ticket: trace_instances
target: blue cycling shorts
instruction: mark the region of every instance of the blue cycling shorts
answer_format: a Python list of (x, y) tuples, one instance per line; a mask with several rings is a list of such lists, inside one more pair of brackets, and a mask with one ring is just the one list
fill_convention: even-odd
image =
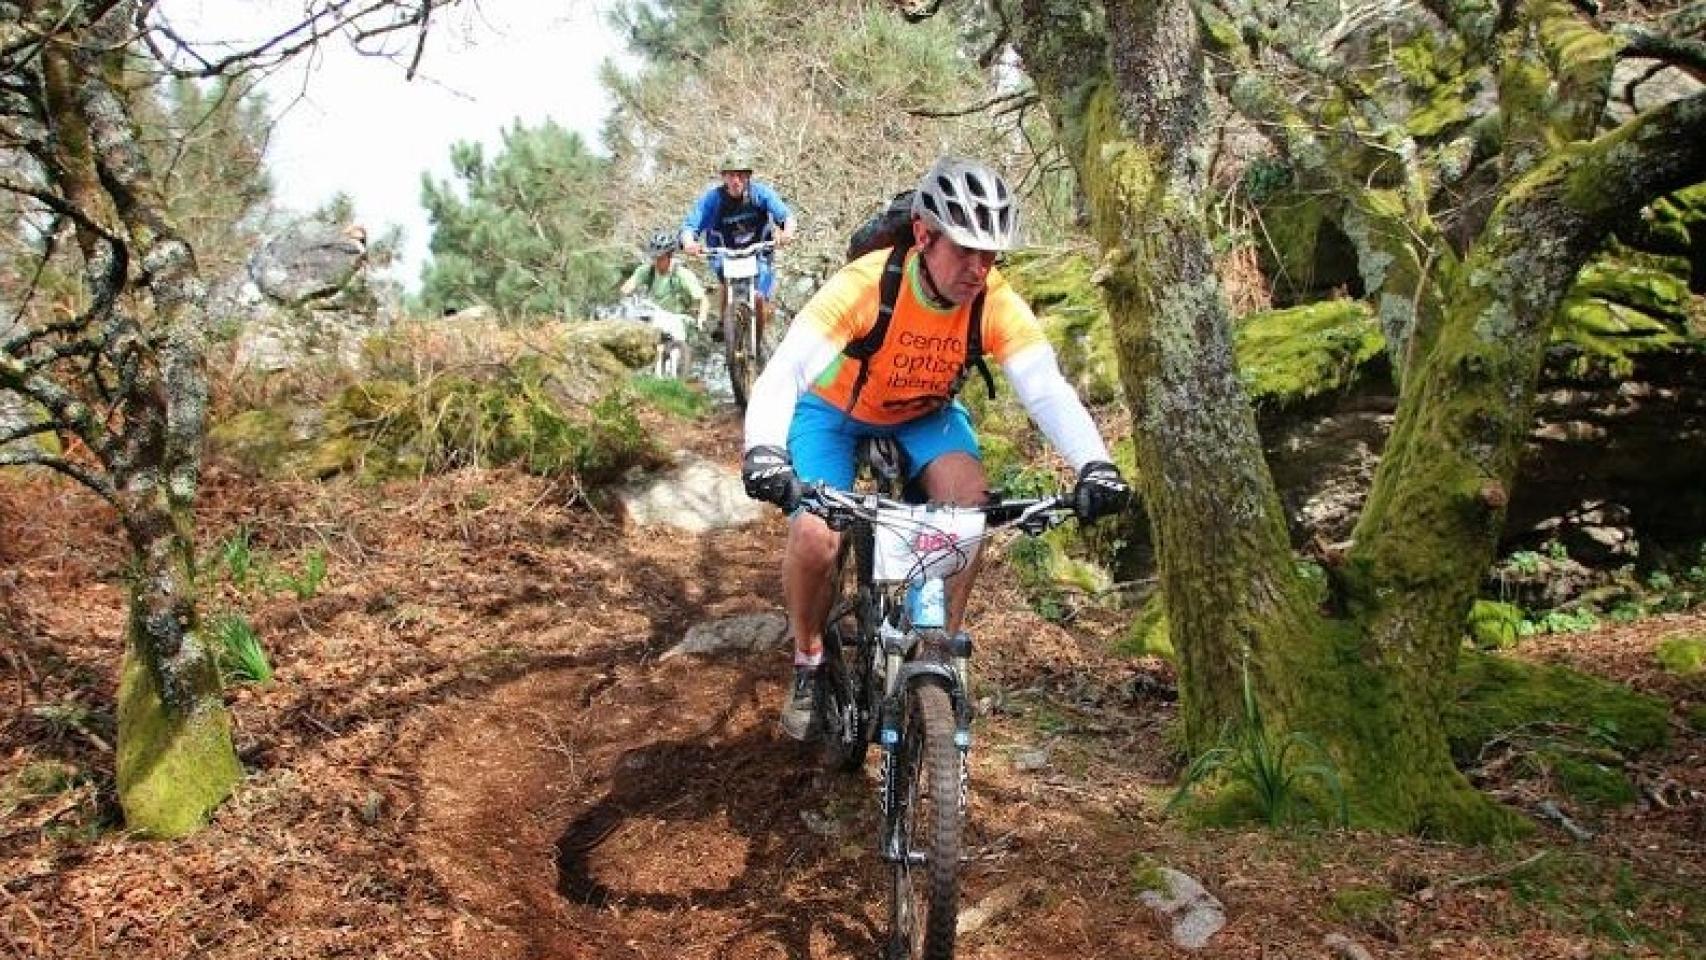
[(950, 452), (962, 452), (981, 460), (980, 448), (965, 408), (956, 401), (935, 412), (901, 424), (873, 425), (858, 420), (809, 391), (798, 400), (789, 430), (788, 447), (797, 476), (804, 483), (821, 481), (840, 489), (851, 489), (854, 477), (857, 440), (867, 437), (895, 437), (906, 454), (912, 480), (937, 458)]

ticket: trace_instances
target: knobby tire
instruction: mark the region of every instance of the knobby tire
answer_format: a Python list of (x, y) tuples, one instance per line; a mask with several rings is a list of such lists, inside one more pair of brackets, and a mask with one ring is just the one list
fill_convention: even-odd
[(822, 713), (823, 764), (842, 773), (862, 770), (870, 740), (875, 700), (873, 665), (875, 623), (868, 607), (868, 599), (859, 587), (869, 582), (871, 534), (868, 528), (856, 528), (844, 534), (834, 573), (835, 600), (824, 631), (826, 669), (820, 671), (819, 707)]
[[(890, 960), (952, 960), (958, 909), (958, 887), (962, 825), (960, 757), (954, 741), (955, 719), (949, 692), (940, 678), (922, 678), (908, 695), (899, 769), (901, 807), (895, 812), (901, 821), (901, 862), (892, 865)], [(923, 854), (923, 863), (911, 864), (915, 854)]]
[[(741, 410), (745, 409), (753, 384), (763, 363), (763, 356), (749, 356), (749, 331), (756, 320), (752, 305), (744, 299), (731, 301), (725, 319), (725, 352), (730, 383), (736, 404)], [(762, 343), (758, 351), (762, 353)]]

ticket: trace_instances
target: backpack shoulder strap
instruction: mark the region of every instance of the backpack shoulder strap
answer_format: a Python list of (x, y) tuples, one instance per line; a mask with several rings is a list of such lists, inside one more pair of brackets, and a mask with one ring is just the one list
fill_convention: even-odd
[(983, 357), (981, 334), (985, 292), (981, 290), (974, 300), (968, 314), (967, 344), (965, 360), (949, 389), (949, 400), (955, 398), (963, 387), (972, 369), (976, 369), (984, 381), (989, 398), (993, 400), (996, 394), (993, 378)]
[(850, 414), (867, 381), (870, 370), (870, 359), (883, 344), (898, 299), (903, 278), (907, 247), (895, 246), (886, 261), (879, 285), (879, 301), (876, 319), (871, 329), (862, 337), (845, 345), (843, 355), (861, 362), (847, 402), (846, 409)]
[(904, 275), (904, 263), (907, 249), (899, 246), (893, 248), (885, 264), (879, 286), (879, 301), (876, 319), (870, 330), (863, 336), (847, 344), (843, 351), (850, 358), (865, 360), (874, 355), (884, 341), (899, 294)]

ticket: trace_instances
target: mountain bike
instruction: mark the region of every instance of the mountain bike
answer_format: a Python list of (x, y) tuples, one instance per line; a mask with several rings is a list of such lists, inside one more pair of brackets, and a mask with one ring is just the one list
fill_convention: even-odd
[(757, 284), (761, 255), (775, 247), (774, 240), (761, 240), (739, 248), (707, 247), (704, 252), (706, 257), (721, 257), (720, 273), (725, 288), (722, 306), (721, 325), (728, 374), (736, 405), (744, 410), (753, 384), (767, 359), (773, 338), (762, 337), (757, 322)]
[(964, 507), (909, 503), (877, 493), (847, 492), (816, 483), (804, 489), (800, 503), (843, 534), (836, 575), (838, 593), (824, 632), (824, 666), (819, 669), (816, 708), (824, 762), (844, 772), (862, 769), (870, 743), (880, 744), (878, 855), (889, 869), (890, 931), (884, 954), (887, 960), (950, 960), (954, 952), (962, 833), (969, 792), (968, 761), (971, 738), (970, 636), (946, 633), (946, 579), (969, 565), (974, 546), (1006, 528), (1037, 536), (1075, 514), (1069, 497), (993, 498), (982, 506)]

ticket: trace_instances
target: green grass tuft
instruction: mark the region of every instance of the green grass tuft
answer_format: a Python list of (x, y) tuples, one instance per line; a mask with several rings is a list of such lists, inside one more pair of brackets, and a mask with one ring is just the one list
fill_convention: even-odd
[(711, 411), (712, 401), (704, 391), (675, 378), (662, 378), (638, 373), (630, 382), (630, 387), (641, 402), (664, 412), (689, 420), (703, 419)]
[(1247, 663), (1243, 672), (1243, 723), (1223, 736), (1221, 745), (1203, 752), (1188, 767), (1168, 808), (1181, 805), (1196, 785), (1216, 777), (1232, 788), (1217, 799), (1218, 815), (1236, 817), (1247, 804), (1260, 821), (1272, 828), (1313, 817), (1317, 807), (1311, 785), (1327, 794), (1334, 803), (1333, 819), (1343, 826), (1349, 822), (1348, 802), (1336, 767), (1320, 743), (1302, 730), (1281, 734), (1268, 731), (1255, 698)]
[(241, 614), (223, 614), (210, 619), (210, 630), (219, 641), (219, 657), (222, 670), (228, 682), (247, 683), (262, 685), (270, 684), (273, 678), (273, 670), (256, 631)]

